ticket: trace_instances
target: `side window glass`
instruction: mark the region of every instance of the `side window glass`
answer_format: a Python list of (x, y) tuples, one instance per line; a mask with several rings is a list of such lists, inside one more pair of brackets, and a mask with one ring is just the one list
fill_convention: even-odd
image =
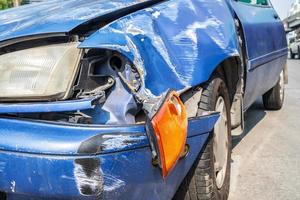
[(269, 5), (268, 2), (268, 0), (238, 0), (239, 2), (248, 3), (254, 5), (266, 5), (264, 6)]

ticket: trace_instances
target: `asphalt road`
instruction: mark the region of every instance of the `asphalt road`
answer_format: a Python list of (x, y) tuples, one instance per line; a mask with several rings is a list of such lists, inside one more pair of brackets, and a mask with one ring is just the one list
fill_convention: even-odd
[(232, 168), (230, 200), (300, 200), (300, 60), (288, 60), (289, 74), (289, 83), (286, 87), (285, 103), (283, 109), (279, 111), (265, 111), (262, 104), (262, 100), (259, 99), (246, 113), (246, 129), (245, 133), (242, 137), (234, 139), (232, 162)]

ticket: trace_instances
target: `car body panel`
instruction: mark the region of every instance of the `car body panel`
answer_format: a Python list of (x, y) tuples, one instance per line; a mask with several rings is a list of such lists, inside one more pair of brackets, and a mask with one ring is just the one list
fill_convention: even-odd
[[(47, 123), (40, 121), (34, 121), (0, 118), (1, 138), (3, 138), (0, 142), (0, 150), (6, 151), (31, 153), (34, 154), (59, 155), (86, 155), (104, 153), (111, 153), (133, 148), (141, 148), (149, 145), (146, 133), (145, 126), (144, 124), (136, 125), (102, 126), (98, 125), (75, 125), (64, 123)], [(213, 113), (205, 116), (190, 119), (189, 124), (188, 137), (193, 137), (199, 134), (211, 131), (214, 123), (218, 117), (217, 113)], [(17, 140), (14, 138), (21, 138)]]
[(47, 34), (55, 34), (62, 33), (66, 34), (68, 33), (80, 25), (88, 22), (96, 18), (102, 17), (109, 14), (128, 7), (147, 2), (150, 0), (117, 0), (113, 1), (107, 0), (71, 0), (67, 1), (55, 0), (51, 1), (45, 2), (33, 5), (23, 6), (5, 11), (1, 11), (0, 20), (0, 42), (17, 38)]
[(245, 40), (247, 63), (246, 88), (244, 102), (245, 109), (249, 108), (252, 103), (256, 100), (258, 96), (262, 95), (275, 85), (278, 79), (280, 71), (283, 69), (287, 56), (287, 43), (283, 24), (275, 10), (270, 6), (251, 5), (251, 3), (245, 3), (231, 0), (231, 4), (239, 19), (242, 25)]
[[(121, 78), (117, 78), (114, 89), (102, 108), (93, 105), (94, 99), (87, 99), (77, 102), (71, 101), (49, 102), (36, 102), (9, 104), (0, 103), (0, 110), (3, 114), (46, 112), (61, 112), (77, 110), (97, 116), (96, 124), (90, 125), (51, 122), (47, 121), (35, 121), (3, 115), (0, 119), (0, 161), (0, 191), (7, 193), (8, 199), (130, 199), (171, 199), (185, 176), (193, 164), (206, 143), (219, 115), (210, 113), (196, 118), (189, 119), (188, 142), (190, 149), (189, 154), (178, 162), (175, 168), (165, 180), (161, 177), (160, 168), (152, 166), (152, 156), (146, 129), (143, 124), (127, 125), (135, 119), (134, 112), (136, 108), (136, 100), (131, 92), (123, 83)], [(215, 70), (225, 60), (231, 58), (242, 59), (235, 25), (233, 8), (230, 0), (170, 0), (125, 14), (90, 32), (88, 38), (80, 38), (82, 42), (78, 48), (111, 50), (116, 51), (127, 57), (142, 74), (142, 88), (135, 94), (143, 97), (158, 99), (171, 89), (183, 92), (208, 81)], [(54, 34), (70, 34), (79, 27), (107, 15), (114, 16), (119, 10), (150, 1), (142, 0), (109, 1), (105, 0), (78, 0), (60, 1), (54, 1), (23, 7), (0, 13), (0, 46), (7, 45), (6, 41), (15, 40), (21, 41), (41, 35), (50, 36)], [(256, 98), (275, 84), (285, 60), (285, 43), (275, 44), (267, 42), (259, 49), (254, 45), (256, 38), (247, 37), (247, 60), (245, 101), (247, 106)], [(258, 17), (251, 20), (249, 16), (239, 15), (246, 33), (249, 29), (261, 27), (263, 17), (270, 14), (271, 10), (267, 13), (257, 12)], [(274, 30), (281, 30), (279, 22)], [(251, 10), (243, 8), (243, 13)], [(128, 121), (128, 112), (132, 119)], [(282, 37), (282, 33), (278, 33), (278, 37)], [(111, 125), (103, 125), (110, 121)]]
[[(101, 196), (105, 199), (140, 199), (142, 195), (146, 199), (170, 199), (183, 178), (190, 168), (206, 141), (208, 136), (219, 116), (218, 112), (206, 116), (189, 120), (188, 142), (190, 149), (189, 155), (179, 161), (177, 166), (166, 180), (162, 179), (159, 168), (152, 165), (152, 157), (144, 125), (121, 126), (117, 127), (93, 126), (70, 126), (63, 124), (47, 124), (43, 122), (26, 121), (14, 119), (0, 119), (1, 139), (0, 160), (0, 189), (8, 194), (8, 199), (20, 198), (41, 199), (69, 198), (76, 199), (95, 199)], [(98, 135), (104, 136), (93, 141), (98, 142), (96, 150), (93, 146), (93, 142), (89, 142), (90, 147), (82, 147), (83, 143)], [(143, 187), (137, 187), (137, 183), (143, 185)], [(136, 133), (140, 133), (137, 137), (133, 137)]]
[(159, 95), (171, 88), (176, 90), (180, 90), (198, 85), (208, 80), (212, 73), (221, 62), (230, 57), (239, 56), (235, 27), (231, 12), (225, 1), (215, 1), (207, 0), (203, 1), (187, 0), (177, 0), (175, 1), (168, 1), (131, 14), (109, 24), (93, 34), (80, 44), (79, 48), (95, 48), (110, 49), (118, 51), (127, 56), (145, 75), (144, 80), (145, 88), (150, 91), (153, 95)]
[(58, 112), (72, 111), (83, 110), (87, 110), (92, 109), (95, 107), (94, 102), (99, 100), (101, 97), (100, 95), (98, 96), (92, 97), (84, 99), (75, 100), (61, 101), (51, 102), (19, 103), (0, 103), (0, 114), (4, 114), (23, 113), (37, 113)]
[(151, 161), (151, 152), (149, 148), (136, 149), (116, 154), (109, 154), (94, 156), (88, 158), (76, 157), (54, 157), (17, 154), (6, 152), (0, 154), (0, 165), (4, 172), (0, 174), (0, 184), (1, 190), (6, 192), (8, 200), (23, 199), (21, 200), (65, 199), (92, 200), (105, 199), (140, 200), (142, 198), (146, 200), (150, 200), (171, 199), (183, 178), (191, 167), (193, 162), (197, 157), (198, 153), (203, 146), (208, 137), (208, 133), (187, 140), (192, 149), (188, 158), (180, 161), (165, 182), (161, 177), (160, 169), (152, 166)]

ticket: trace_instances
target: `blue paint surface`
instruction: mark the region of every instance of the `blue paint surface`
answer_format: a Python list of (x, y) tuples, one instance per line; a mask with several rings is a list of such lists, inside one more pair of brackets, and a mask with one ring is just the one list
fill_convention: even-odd
[(7, 40), (23, 37), (46, 34), (65, 33), (65, 34), (73, 30), (78, 26), (95, 18), (103, 16), (121, 9), (141, 3), (149, 1), (150, 0), (113, 0), (115, 1), (107, 0), (69, 0), (67, 1), (55, 0), (50, 1), (37, 4), (24, 6), (0, 12), (0, 42)]
[(244, 100), (244, 104), (245, 110), (248, 109), (257, 98), (262, 95), (275, 85), (279, 78), (279, 75), (285, 65), (287, 58), (287, 43), (283, 23), (277, 16), (278, 16), (275, 10), (270, 6), (255, 6), (248, 4), (234, 1), (230, 1), (232, 7), (239, 18), (244, 33), (246, 50), (247, 63), (246, 85)]
[[(165, 181), (161, 178), (160, 169), (151, 165), (151, 153), (144, 125), (120, 126), (93, 126), (47, 123), (5, 118), (0, 118), (0, 190), (8, 193), (8, 199), (54, 199), (58, 198), (85, 199), (95, 199), (100, 196), (106, 199), (170, 199), (194, 162), (206, 141), (217, 119), (217, 115), (189, 120), (189, 134), (188, 143), (192, 149), (186, 158), (181, 160)], [(270, 8), (248, 6), (229, 0), (172, 0), (132, 13), (110, 23), (83, 40), (79, 48), (90, 49), (94, 48), (115, 50), (126, 56), (143, 74), (143, 84), (141, 94), (158, 96), (170, 89), (181, 90), (201, 84), (208, 80), (218, 65), (228, 58), (240, 56), (238, 41), (233, 16), (237, 15), (241, 22), (245, 33), (247, 58), (245, 102), (246, 107), (275, 84), (286, 59), (286, 45), (282, 24), (273, 20), (274, 9)], [(0, 42), (39, 35), (60, 33), (67, 34), (79, 26), (95, 18), (115, 13), (120, 9), (149, 1), (143, 0), (73, 0), (65, 1), (55, 0), (40, 4), (0, 12)], [(59, 108), (69, 111), (75, 108), (81, 110), (91, 105), (91, 101), (81, 101), (66, 108), (64, 103), (57, 102), (56, 106), (36, 103), (19, 105), (0, 106), (0, 110), (7, 113), (37, 111), (55, 111)], [(281, 40), (264, 41), (276, 37)], [(126, 109), (115, 108), (121, 113)], [(124, 99), (131, 95), (125, 93)]]
[[(0, 118), (0, 137), (2, 138), (0, 142), (0, 150), (6, 151), (31, 153), (38, 154), (63, 155), (86, 155), (86, 152), (80, 152), (80, 148), (81, 144), (96, 136), (104, 136), (95, 139), (102, 140), (97, 145), (102, 146), (101, 151), (89, 154), (105, 153), (109, 153), (147, 146), (149, 145), (146, 132), (144, 125), (112, 126), (86, 125), (54, 124), (49, 123)], [(213, 126), (218, 118), (218, 114), (213, 114), (206, 117), (191, 119), (189, 123), (189, 138), (200, 134), (198, 133), (206, 133), (211, 131)]]
[[(32, 199), (55, 198), (95, 199), (96, 194), (84, 195), (80, 188), (90, 184), (96, 181), (100, 191), (103, 191), (102, 196), (106, 199), (139, 199), (143, 194), (145, 199), (171, 199), (181, 181), (190, 168), (203, 146), (218, 117), (218, 113), (209, 116), (192, 119), (189, 124), (189, 134), (188, 143), (190, 146), (190, 152), (187, 157), (179, 161), (176, 167), (165, 181), (162, 179), (159, 168), (153, 166), (151, 160), (151, 153), (146, 135), (144, 125), (116, 127), (94, 126), (90, 127), (86, 126), (69, 126), (62, 124), (47, 124), (39, 122), (27, 122), (19, 120), (7, 119), (0, 119), (1, 139), (0, 148), (0, 185), (1, 191), (7, 192), (9, 199), (19, 198), (26, 199), (28, 194)], [(104, 149), (99, 154), (87, 155), (77, 153), (80, 148), (80, 144), (89, 138), (95, 135), (109, 135), (119, 137), (119, 142), (110, 143), (109, 138), (105, 137), (108, 146), (112, 144), (113, 148)], [(129, 143), (130, 137), (122, 139), (123, 133), (129, 133), (133, 135), (136, 133), (142, 133), (139, 137), (132, 140), (132, 145), (124, 145)], [(97, 174), (92, 177), (85, 177), (84, 169), (87, 168), (89, 172), (94, 170), (91, 163), (97, 163), (98, 167), (95, 170)], [(143, 183), (143, 187), (136, 186)], [(81, 163), (87, 163), (86, 167)], [(98, 180), (94, 176), (99, 175)]]
[[(97, 161), (101, 167), (100, 173), (105, 185), (98, 185), (104, 189), (103, 195), (103, 199), (139, 200), (142, 198), (148, 200), (171, 199), (181, 181), (187, 173), (207, 139), (208, 134), (203, 134), (187, 140), (191, 148), (191, 152), (187, 158), (180, 160), (175, 168), (165, 181), (161, 178), (160, 169), (151, 165), (151, 153), (150, 148), (145, 148), (123, 152), (115, 154), (109, 154), (94, 156), (90, 156), (91, 161)], [(20, 199), (24, 200), (32, 199), (36, 200), (45, 199), (76, 199), (80, 200), (91, 199), (98, 199), (93, 195), (83, 195), (80, 191), (78, 181), (86, 175), (81, 174), (80, 165), (78, 166), (76, 162), (81, 157), (47, 156), (43, 156), (20, 154), (5, 152), (0, 153), (0, 169), (4, 172), (0, 174), (0, 189), (8, 193), (8, 200)], [(15, 189), (13, 193), (11, 188)]]
[(237, 40), (234, 23), (231, 12), (228, 7), (226, 1), (212, 1), (179, 0), (175, 1), (167, 1), (147, 9), (142, 10), (122, 18), (104, 27), (92, 35), (81, 44), (79, 48), (99, 48), (116, 50), (124, 54), (138, 67), (143, 70), (145, 75), (144, 80), (145, 88), (149, 89), (153, 95), (159, 95), (170, 88), (177, 90), (197, 85), (208, 80), (215, 68), (224, 60), (230, 57), (239, 56)]
[(93, 103), (101, 97), (95, 96), (97, 97), (85, 98), (87, 99), (72, 100), (66, 101), (46, 102), (24, 103), (0, 103), (0, 114), (22, 113), (37, 113), (58, 112), (70, 111), (85, 110), (92, 109), (95, 107)]

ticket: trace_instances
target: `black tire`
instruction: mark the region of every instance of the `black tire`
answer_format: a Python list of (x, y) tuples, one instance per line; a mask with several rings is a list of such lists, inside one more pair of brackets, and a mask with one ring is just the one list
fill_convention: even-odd
[[(228, 150), (226, 168), (226, 173), (224, 181), (222, 187), (218, 189), (216, 182), (216, 176), (214, 166), (214, 155), (213, 142), (214, 134), (212, 133), (210, 137), (195, 163), (192, 168), (187, 175), (179, 188), (174, 198), (176, 200), (225, 200), (228, 198), (230, 185), (230, 168), (231, 156), (231, 130), (230, 126), (227, 126), (228, 130)], [(218, 99), (221, 95), (224, 99), (227, 112), (227, 121), (230, 125), (230, 100), (228, 91), (225, 82), (220, 77), (214, 77), (203, 89), (203, 93), (201, 99), (199, 103), (198, 114), (199, 115), (206, 111), (211, 111), (215, 110), (215, 106)]]
[(295, 55), (297, 55), (293, 53), (291, 49), (290, 51), (290, 57), (291, 59), (295, 59)]
[[(279, 110), (282, 108), (284, 100), (284, 96), (285, 92), (284, 87), (284, 78), (283, 74), (281, 74), (277, 83), (276, 84), (276, 85), (263, 95), (263, 102), (265, 109), (270, 110)], [(281, 92), (281, 88), (283, 89), (282, 94)]]
[(7, 195), (5, 193), (1, 192), (0, 193), (0, 200), (6, 200), (7, 199)]
[(298, 59), (300, 59), (300, 47), (298, 45)]

